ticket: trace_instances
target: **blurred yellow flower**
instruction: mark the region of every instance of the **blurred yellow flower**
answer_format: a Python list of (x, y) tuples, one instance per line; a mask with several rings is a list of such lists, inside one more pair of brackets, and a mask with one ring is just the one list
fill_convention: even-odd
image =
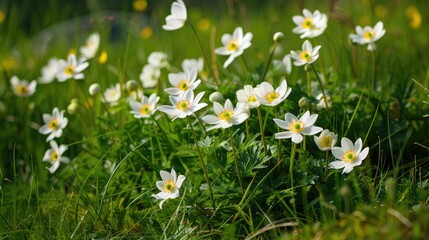
[(383, 18), (385, 17), (387, 13), (387, 9), (384, 5), (378, 4), (375, 7), (375, 15), (379, 18)]
[(99, 59), (98, 59), (100, 64), (104, 64), (106, 63), (108, 59), (108, 55), (106, 51), (102, 51), (99, 57)]
[(210, 22), (207, 18), (202, 18), (202, 19), (198, 21), (197, 26), (199, 30), (203, 31), (207, 31), (210, 27), (211, 23)]
[(19, 65), (19, 63), (17, 59), (11, 57), (7, 57), (9, 58), (3, 59), (1, 60), (0, 69), (2, 69), (6, 71), (15, 70), (13, 69), (18, 69)]
[(412, 29), (416, 29), (420, 28), (421, 25), (422, 17), (417, 7), (413, 5), (410, 6), (406, 8), (406, 14), (409, 20), (409, 25)]
[(152, 34), (153, 36), (153, 31), (151, 27), (147, 26), (148, 27), (145, 27), (141, 30), (140, 35), (141, 38), (143, 39), (147, 39), (151, 38)]
[(4, 21), (5, 17), (5, 13), (1, 10), (0, 11), (0, 24)]
[(141, 12), (145, 11), (147, 7), (147, 1), (145, 0), (134, 0), (133, 5), (134, 10)]

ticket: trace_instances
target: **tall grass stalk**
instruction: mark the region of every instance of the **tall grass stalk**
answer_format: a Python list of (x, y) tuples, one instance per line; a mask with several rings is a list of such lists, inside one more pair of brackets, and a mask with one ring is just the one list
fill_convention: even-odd
[(233, 135), (231, 127), (230, 129), (229, 127), (230, 144), (233, 152), (233, 156), (235, 165), (236, 171), (240, 186), (240, 188), (241, 188), (243, 195), (245, 191), (243, 185), (240, 171), (240, 167), (239, 167), (237, 154), (236, 149), (234, 143)]

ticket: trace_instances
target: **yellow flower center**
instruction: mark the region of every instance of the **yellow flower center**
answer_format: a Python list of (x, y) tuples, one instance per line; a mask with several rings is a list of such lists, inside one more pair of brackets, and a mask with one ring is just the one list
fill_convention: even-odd
[(230, 120), (232, 117), (234, 113), (233, 111), (229, 110), (225, 110), (221, 112), (218, 115), (219, 119), (221, 120), (230, 121)]
[(368, 40), (370, 40), (375, 36), (375, 32), (373, 31), (366, 31), (365, 33), (364, 31), (363, 38), (364, 38)]
[(189, 80), (185, 80), (187, 79), (183, 80), (182, 80), (178, 83), (177, 88), (183, 91), (188, 89), (190, 87), (190, 83)]
[(229, 51), (234, 51), (238, 50), (238, 45), (237, 40), (234, 39), (232, 40), (227, 44), (226, 49)]
[(151, 110), (151, 106), (148, 104), (144, 104), (140, 109), (140, 113), (143, 115), (149, 115)]
[(332, 144), (333, 140), (334, 139), (330, 136), (325, 136), (321, 138), (320, 141), (320, 145), (324, 148), (330, 148)]
[(175, 188), (175, 184), (172, 180), (168, 180), (164, 183), (163, 190), (165, 192), (171, 193)]
[(353, 150), (349, 150), (347, 151), (343, 154), (343, 158), (342, 156), (344, 162), (349, 163), (353, 162), (356, 157), (356, 152)]
[(99, 59), (98, 59), (100, 64), (104, 64), (106, 63), (108, 59), (108, 55), (106, 51), (102, 51), (102, 52), (99, 57)]
[(59, 127), (58, 119), (56, 118), (52, 119), (51, 119), (48, 124), (48, 128), (52, 130), (57, 130)]
[(190, 104), (188, 100), (182, 100), (180, 101), (176, 104), (176, 108), (179, 110), (186, 110), (188, 109)]
[(301, 133), (303, 130), (305, 126), (303, 122), (299, 120), (296, 120), (292, 122), (289, 126), (289, 130), (296, 133)]
[(26, 85), (20, 84), (19, 84), (16, 89), (18, 94), (21, 95), (26, 95), (29, 91), (28, 87)]
[(256, 95), (251, 95), (248, 99), (247, 101), (250, 102), (256, 102), (257, 100), (255, 96)]
[(64, 69), (64, 73), (68, 75), (72, 75), (75, 71), (75, 66), (71, 65), (69, 65)]
[(312, 18), (305, 18), (302, 23), (302, 27), (306, 29), (311, 29), (313, 26), (313, 22)]
[(117, 91), (116, 90), (112, 90), (111, 92), (110, 90), (109, 96), (110, 98), (114, 98), (117, 94)]
[(56, 151), (52, 151), (52, 153), (50, 155), (50, 159), (53, 163), (54, 162), (58, 160), (58, 152)]
[(300, 53), (300, 57), (302, 60), (309, 61), (310, 61), (312, 56), (311, 55), (308, 51), (303, 51)]
[(275, 91), (272, 91), (268, 93), (263, 97), (270, 103), (271, 103), (279, 97), (279, 93)]

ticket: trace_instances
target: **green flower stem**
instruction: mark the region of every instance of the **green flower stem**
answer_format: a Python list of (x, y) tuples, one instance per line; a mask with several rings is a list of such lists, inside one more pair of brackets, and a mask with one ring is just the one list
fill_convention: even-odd
[(207, 136), (207, 132), (199, 116), (197, 116), (199, 115), (195, 113), (195, 115), (198, 121), (201, 126), (202, 129), (204, 133), (204, 136)]
[(240, 56), (240, 63), (244, 72), (245, 77), (249, 77), (250, 79), (249, 71), (246, 63), (243, 57), (244, 56)]
[(233, 150), (233, 154), (235, 166), (237, 174), (239, 181), (240, 186), (242, 190), (243, 195), (245, 191), (243, 185), (241, 177), (241, 175), (238, 163), (238, 159), (234, 143), (233, 138), (232, 130), (233, 129), (229, 128), (230, 142), (232, 150)]
[(372, 89), (375, 90), (376, 86), (376, 62), (375, 55), (374, 51), (371, 51), (372, 67)]
[[(289, 171), (290, 180), (291, 188), (294, 193), (295, 189), (294, 191), (293, 175), (293, 169), (295, 157), (296, 151), (296, 143), (292, 142), (292, 146), (290, 162)], [(296, 207), (295, 201), (293, 201), (293, 208), (294, 210), (296, 209), (295, 205)]]
[(250, 131), (248, 119), (246, 119), (245, 122), (246, 133), (246, 137), (249, 137), (250, 135)]
[(192, 125), (192, 123), (188, 116), (187, 119), (192, 132), (195, 143), (197, 150), (201, 163), (203, 170), (205, 179), (207, 183), (210, 194), (212, 200), (212, 204), (213, 210), (214, 212), (216, 210), (214, 198), (213, 193), (211, 187), (210, 180), (209, 180), (206, 168), (204, 161), (197, 139), (196, 133)]
[(357, 78), (357, 52), (356, 45), (354, 44), (352, 44), (353, 58), (353, 76), (356, 81)]
[(361, 204), (362, 203), (364, 202), (361, 189), (359, 183), (357, 179), (357, 175), (356, 173), (357, 169), (356, 169), (351, 172), (351, 176), (350, 176), (352, 179), (353, 185), (356, 191), (356, 194)]
[(264, 149), (265, 156), (269, 155), (268, 154), (267, 146), (266, 143), (265, 138), (264, 129), (260, 107), (258, 107), (257, 110), (259, 122), (260, 127), (261, 137)]
[(307, 79), (307, 92), (308, 96), (311, 96), (311, 80), (310, 71), (306, 71)]
[(325, 182), (327, 179), (328, 171), (329, 151), (326, 151), (325, 160), (325, 165), (324, 178)]
[(329, 107), (326, 96), (324, 90), (323, 85), (320, 78), (315, 69), (313, 65), (311, 64), (309, 65), (312, 67), (313, 71), (315, 74), (319, 83), (322, 93), (326, 107), (326, 108), (330, 108)]
[(261, 82), (264, 81), (270, 65), (275, 51), (277, 47), (278, 43), (279, 42), (275, 41), (269, 57), (267, 62), (265, 66), (265, 67), (261, 80)]

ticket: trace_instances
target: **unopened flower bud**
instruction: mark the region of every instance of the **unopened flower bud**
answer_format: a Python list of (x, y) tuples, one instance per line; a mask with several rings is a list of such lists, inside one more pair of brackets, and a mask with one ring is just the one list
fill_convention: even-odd
[(79, 108), (79, 105), (77, 101), (73, 101), (74, 100), (76, 99), (73, 99), (72, 102), (68, 105), (67, 110), (67, 112), (71, 115), (75, 114)]
[(136, 91), (138, 89), (139, 85), (137, 81), (133, 80), (129, 80), (128, 82), (127, 80), (126, 86), (127, 90), (131, 92), (132, 91)]
[(89, 88), (89, 92), (91, 96), (94, 96), (100, 93), (101, 92), (101, 88), (99, 84), (97, 83), (93, 83), (95, 84), (91, 84)]
[(224, 99), (223, 95), (219, 92), (212, 92), (214, 93), (210, 94), (209, 99), (209, 101), (213, 103), (216, 102), (223, 102), (224, 100)]
[(304, 69), (306, 72), (310, 72), (312, 70), (310, 64), (306, 64), (304, 67)]
[(308, 109), (310, 105), (310, 102), (308, 98), (304, 97), (303, 97), (299, 100), (298, 104), (301, 109)]
[(285, 35), (281, 32), (276, 32), (273, 36), (274, 43), (275, 42), (281, 42), (283, 40), (284, 36)]

